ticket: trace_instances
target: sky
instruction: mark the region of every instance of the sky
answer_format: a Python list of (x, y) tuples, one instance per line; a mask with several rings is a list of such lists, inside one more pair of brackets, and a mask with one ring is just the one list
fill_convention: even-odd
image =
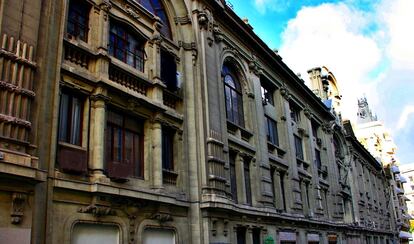
[(365, 96), (372, 111), (391, 133), (397, 146), (397, 157), (401, 164), (414, 163), (414, 104), (414, 0), (292, 0), (230, 0), (234, 10), (241, 18), (248, 18), (249, 24), (253, 27), (256, 34), (272, 49), (277, 49), (284, 62), (296, 73), (300, 73), (302, 78), (307, 81), (307, 70), (316, 67), (326, 66), (335, 76), (339, 84), (339, 88), (343, 96), (342, 103), (342, 113), (344, 118), (355, 122), (357, 110), (357, 98)]

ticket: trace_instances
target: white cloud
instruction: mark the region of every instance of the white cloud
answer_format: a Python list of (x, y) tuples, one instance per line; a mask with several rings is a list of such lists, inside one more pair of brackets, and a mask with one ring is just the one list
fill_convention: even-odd
[(400, 117), (398, 121), (397, 128), (397, 130), (403, 129), (407, 124), (409, 117), (412, 114), (414, 114), (414, 106), (412, 105), (408, 105), (410, 106), (405, 106), (402, 113), (401, 113)]
[(321, 66), (327, 66), (334, 74), (338, 80), (343, 96), (343, 115), (347, 118), (352, 118), (355, 116), (356, 100), (358, 96), (373, 90), (372, 84), (361, 84), (360, 81), (367, 78), (369, 72), (377, 66), (381, 57), (381, 51), (375, 41), (371, 38), (361, 34), (363, 30), (367, 25), (369, 16), (344, 4), (323, 4), (316, 7), (310, 7), (302, 8), (298, 13), (296, 17), (289, 22), (282, 36), (282, 45), (280, 52), (285, 62), (297, 72), (301, 73), (303, 78), (307, 78), (307, 70), (314, 67)]
[[(339, 83), (339, 88), (343, 96), (343, 114), (345, 118), (355, 119), (357, 106), (356, 97), (366, 94), (371, 107), (388, 128), (393, 128), (394, 136), (398, 136), (395, 140), (406, 144), (397, 146), (404, 151), (400, 153), (405, 156), (401, 161), (406, 161), (413, 155), (406, 145), (412, 145), (413, 126), (408, 118), (414, 114), (414, 105), (406, 105), (411, 103), (414, 92), (414, 32), (411, 27), (414, 22), (414, 0), (383, 0), (376, 2), (367, 12), (358, 9), (357, 0), (348, 0), (343, 3), (333, 4), (324, 4), (314, 7), (305, 7), (300, 10), (295, 18), (290, 20), (282, 36), (282, 44), (279, 51), (285, 62), (296, 72), (302, 73), (302, 78), (307, 78), (306, 70), (319, 66), (327, 66), (335, 75)], [(410, 128), (410, 134), (406, 131)]]
[(414, 70), (414, 33), (412, 25), (414, 22), (414, 0), (398, 0), (396, 1), (384, 1), (379, 8), (379, 17), (385, 25), (388, 36), (387, 54), (391, 61), (393, 68)]
[(288, 7), (289, 3), (289, 1), (279, 0), (254, 0), (254, 5), (257, 11), (261, 14), (265, 14), (267, 10), (275, 11), (277, 12), (283, 9)]

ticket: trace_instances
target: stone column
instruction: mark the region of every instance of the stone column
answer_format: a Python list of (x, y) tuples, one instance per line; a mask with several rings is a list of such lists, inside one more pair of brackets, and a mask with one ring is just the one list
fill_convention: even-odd
[(162, 169), (162, 127), (160, 122), (156, 120), (152, 122), (152, 143), (151, 141), (152, 147), (152, 184), (154, 188), (162, 188), (163, 186)]
[(246, 233), (246, 244), (253, 244), (253, 228), (250, 226), (248, 226), (246, 230), (247, 230)]
[(244, 158), (238, 153), (236, 158), (235, 167), (236, 172), (237, 192), (238, 203), (246, 203), (246, 193), (245, 184), (244, 179), (245, 181), (244, 168)]
[(280, 178), (280, 172), (276, 170), (275, 170), (273, 174), (274, 183), (272, 187), (274, 187), (275, 191), (274, 201), (276, 209), (281, 210), (283, 210), (283, 195), (282, 197), (283, 192), (281, 192), (285, 189), (282, 189)]
[(89, 43), (94, 47), (96, 47), (99, 55), (95, 65), (95, 71), (99, 77), (104, 78), (108, 78), (109, 64), (108, 49), (109, 25), (109, 12), (112, 6), (109, 2), (109, 0), (101, 0), (98, 5), (94, 7), (94, 11), (90, 14), (90, 25), (97, 28), (90, 28), (89, 39)]
[(92, 172), (92, 177), (96, 179), (104, 177), (103, 173), (104, 169), (104, 157), (105, 135), (105, 127), (106, 123), (105, 114), (105, 104), (108, 99), (105, 95), (106, 91), (99, 87), (97, 90), (98, 93), (92, 96), (91, 97), (91, 122), (90, 126), (91, 130), (90, 145), (90, 154), (89, 167)]

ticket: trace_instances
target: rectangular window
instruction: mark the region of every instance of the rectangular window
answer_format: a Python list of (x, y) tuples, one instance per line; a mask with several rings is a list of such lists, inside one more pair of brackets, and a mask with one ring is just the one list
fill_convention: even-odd
[(73, 37), (78, 38), (83, 41), (87, 42), (88, 30), (88, 21), (89, 17), (90, 5), (86, 3), (86, 1), (75, 0), (71, 0), (69, 6), (67, 26), (67, 33), (68, 35)]
[(318, 130), (319, 126), (316, 122), (312, 121), (311, 126), (312, 124), (312, 133), (314, 138), (318, 138)]
[(145, 53), (144, 48), (144, 41), (137, 37), (138, 36), (129, 30), (132, 28), (128, 28), (122, 25), (115, 23), (111, 20), (110, 27), (109, 52), (109, 54), (129, 65), (142, 72), (144, 71), (144, 57)]
[(60, 99), (60, 107), (59, 130), (59, 136), (58, 134), (59, 141), (81, 146), (82, 133), (83, 105), (83, 99), (75, 95), (66, 92), (62, 92)]
[(292, 102), (289, 103), (290, 112), (290, 116), (292, 120), (293, 121), (297, 123), (298, 122), (300, 122), (300, 107)]
[(112, 225), (105, 225), (85, 223), (76, 223), (72, 231), (71, 242), (73, 244), (89, 243), (87, 244), (116, 244), (120, 243), (121, 239), (121, 234), (118, 226)]
[(315, 167), (316, 165), (317, 169), (321, 169), (322, 165), (321, 160), (321, 155), (319, 150), (317, 149), (315, 149)]
[(267, 138), (268, 142), (272, 143), (273, 144), (278, 146), (279, 144), (278, 137), (277, 122), (267, 116), (265, 116), (265, 120), (267, 128)]
[(262, 83), (261, 86), (261, 90), (262, 100), (264, 104), (267, 104), (274, 105), (274, 98), (273, 100), (274, 89), (273, 89), (267, 84)]
[(246, 203), (249, 205), (253, 204), (252, 203), (251, 183), (250, 176), (250, 165), (248, 161), (246, 159), (244, 162), (244, 181), (245, 185), (246, 199)]
[(106, 139), (106, 152), (107, 172), (110, 177), (124, 179), (130, 176), (142, 177), (143, 173), (143, 165), (142, 167), (143, 159), (143, 129), (142, 122), (138, 119), (129, 117), (113, 111), (108, 111), (107, 114)]
[(235, 164), (236, 158), (236, 154), (232, 153), (231, 152), (229, 156), (230, 166), (230, 185), (232, 197), (233, 201), (237, 203), (237, 184), (236, 171)]
[(261, 244), (261, 229), (259, 228), (253, 228), (252, 233), (253, 240), (253, 244)]
[(246, 244), (246, 228), (244, 227), (237, 227), (236, 231), (237, 239), (237, 244)]
[(177, 68), (176, 63), (175, 56), (168, 52), (164, 50), (161, 50), (161, 78), (167, 87), (168, 90), (172, 91), (176, 91), (177, 89)]
[[(63, 91), (62, 92), (60, 97), (58, 137), (59, 142), (57, 156), (57, 162), (61, 170), (72, 173), (87, 173), (87, 150), (82, 147), (83, 112), (84, 100), (82, 97)], [(66, 144), (76, 145), (76, 147), (68, 145)]]
[(295, 148), (296, 156), (298, 159), (303, 160), (304, 160), (304, 157), (302, 143), (302, 139), (298, 136), (294, 135)]
[(170, 171), (174, 171), (174, 149), (173, 151), (174, 145), (174, 137), (175, 131), (169, 128), (167, 128), (163, 127), (162, 134), (162, 163), (163, 169)]

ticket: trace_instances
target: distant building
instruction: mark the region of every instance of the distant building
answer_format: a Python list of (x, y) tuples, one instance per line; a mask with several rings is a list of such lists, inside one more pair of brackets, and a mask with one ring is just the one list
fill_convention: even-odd
[(407, 182), (401, 174), (396, 156), (396, 152), (397, 148), (391, 135), (382, 122), (378, 120), (377, 116), (374, 116), (369, 106), (367, 99), (365, 97), (358, 100), (358, 114), (357, 123), (355, 126), (355, 135), (364, 147), (382, 164), (391, 184), (394, 214), (397, 222), (397, 227), (400, 233), (401, 242), (406, 242), (412, 235), (408, 233), (409, 229), (411, 216), (409, 215), (406, 202), (407, 198), (404, 193), (403, 183)]
[(410, 163), (412, 164), (403, 164), (399, 166), (401, 173), (400, 171), (401, 176), (400, 178), (402, 182), (406, 182), (406, 184), (404, 184), (404, 190), (408, 212), (407, 212), (412, 218), (414, 215), (414, 163)]

